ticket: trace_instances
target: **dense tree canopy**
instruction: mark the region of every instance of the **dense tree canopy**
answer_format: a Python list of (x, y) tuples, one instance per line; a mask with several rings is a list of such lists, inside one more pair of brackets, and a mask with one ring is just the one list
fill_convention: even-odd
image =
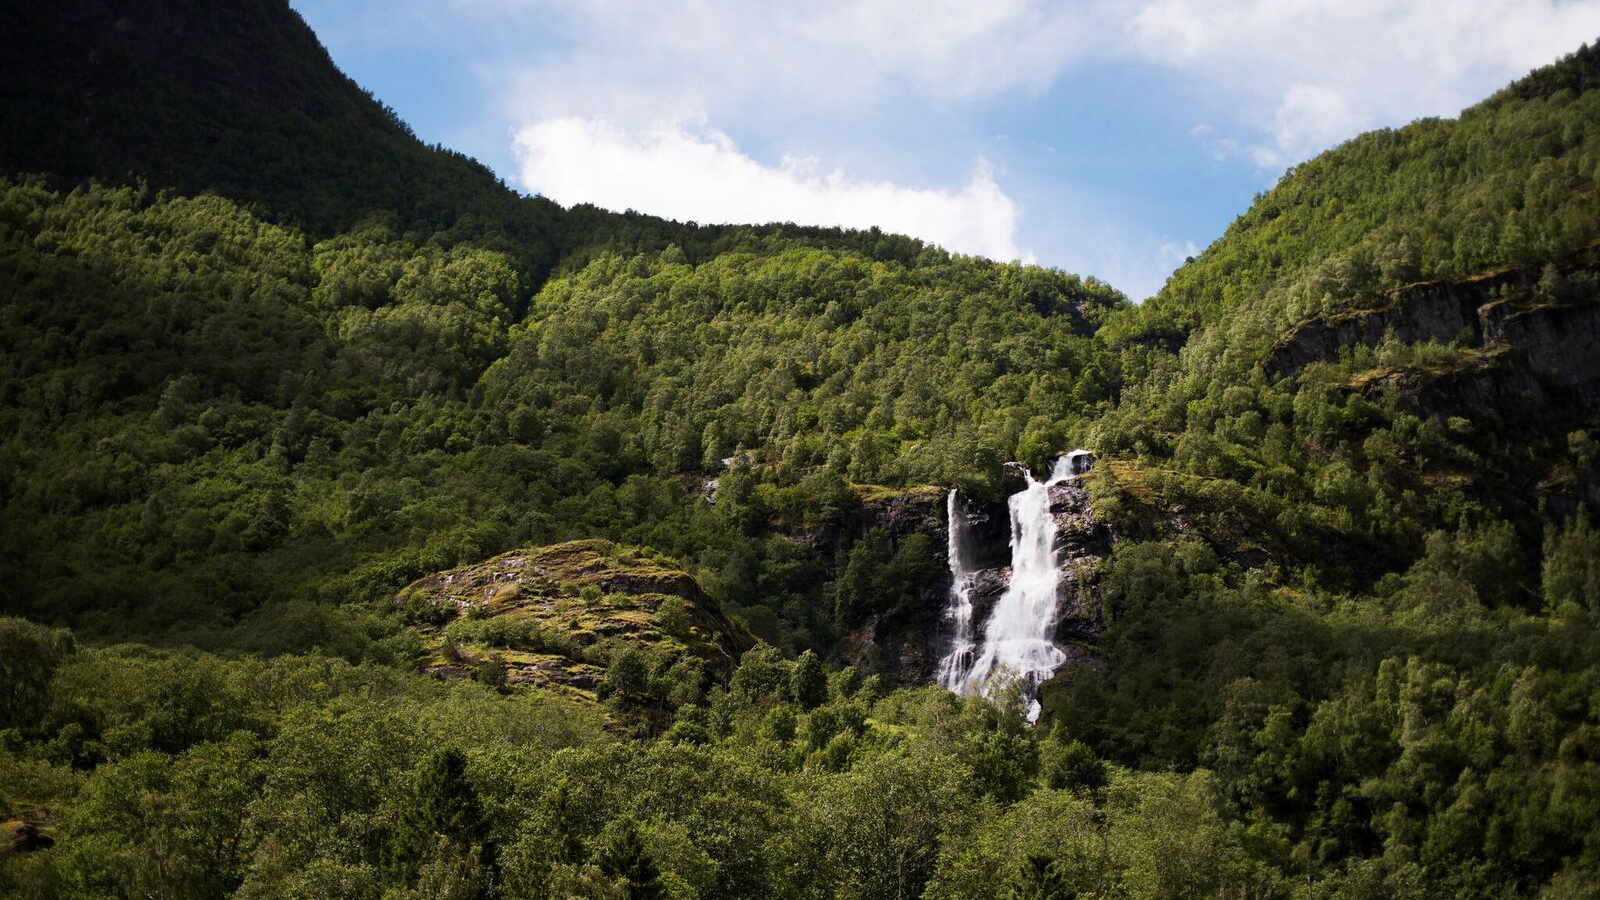
[[(114, 19), (69, 29), (50, 4), (11, 14), (30, 38), (2, 65), (7, 128), (0, 148), (0, 775), (0, 894), (31, 897), (738, 898), (1587, 897), (1600, 879), (1600, 549), (1595, 404), (1482, 327), (1417, 340), (1397, 311), (1436, 295), (1478, 298), (1509, 320), (1589, 309), (1595, 303), (1600, 97), (1592, 49), (1537, 72), (1461, 116), (1363, 135), (1291, 171), (1151, 301), (1137, 308), (1096, 279), (949, 254), (902, 236), (778, 225), (699, 227), (515, 196), (468, 159), (417, 143), (401, 123), (337, 72), (286, 4), (261, 0), (204, 14), (183, 42), (158, 29), (113, 45)], [(1020, 693), (981, 701), (843, 666), (842, 636), (905, 613), (942, 590), (941, 534), (871, 520), (862, 504), (961, 491), (998, 500), (1008, 459), (1035, 467), (1080, 444), (1096, 450), (1092, 507), (1117, 540), (1093, 579), (1102, 631), (1091, 656), (1041, 689), (1041, 723), (1028, 726)], [(598, 558), (694, 576), (700, 589), (623, 608), (611, 586), (541, 594), (560, 615), (491, 618), (399, 590), (417, 578), (521, 547), (578, 539)], [(668, 651), (705, 641), (713, 609), (766, 640), (717, 675)], [(592, 682), (512, 682), (500, 651), (536, 666), (561, 658), (594, 668)], [(1292, 360), (1281, 348), (1365, 317), (1385, 327)], [(578, 617), (607, 605), (650, 626), (599, 638)]]

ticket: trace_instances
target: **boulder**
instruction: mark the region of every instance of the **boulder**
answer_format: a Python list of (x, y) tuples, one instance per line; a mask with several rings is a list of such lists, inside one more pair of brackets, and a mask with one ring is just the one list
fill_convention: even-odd
[(972, 590), (969, 599), (973, 606), (973, 620), (975, 632), (981, 633), (982, 625), (988, 618), (994, 607), (1009, 585), (1011, 576), (1011, 566), (1005, 565), (982, 570), (974, 574)]
[(1000, 488), (1003, 495), (1008, 497), (1025, 489), (1030, 474), (1025, 466), (1019, 462), (1011, 461), (1005, 463), (1003, 467)]

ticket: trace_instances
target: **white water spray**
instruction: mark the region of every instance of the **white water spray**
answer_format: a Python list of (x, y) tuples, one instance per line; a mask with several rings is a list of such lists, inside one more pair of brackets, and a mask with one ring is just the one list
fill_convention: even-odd
[(966, 553), (965, 522), (961, 514), (957, 491), (952, 488), (947, 496), (948, 563), (952, 578), (949, 601), (944, 615), (950, 622), (952, 640), (950, 652), (942, 659), (936, 676), (939, 684), (952, 691), (960, 692), (973, 661), (975, 646), (972, 624), (973, 608), (971, 598), (975, 572), (969, 570)]
[[(1087, 469), (1091, 458), (1087, 451), (1078, 450), (1057, 459), (1047, 481), (1039, 482), (1029, 472), (1025, 489), (1009, 497), (1012, 569), (1010, 582), (984, 627), (981, 651), (963, 676), (945, 680), (945, 668), (957, 655), (959, 644), (941, 667), (941, 683), (960, 693), (982, 693), (992, 697), (1003, 685), (1020, 678), (1029, 706), (1029, 721), (1036, 719), (1041, 709), (1034, 695), (1038, 685), (1049, 678), (1066, 661), (1066, 655), (1051, 639), (1056, 620), (1059, 573), (1055, 549), (1056, 524), (1050, 510), (1049, 487), (1078, 476)], [(968, 626), (970, 633), (971, 599), (964, 596)]]

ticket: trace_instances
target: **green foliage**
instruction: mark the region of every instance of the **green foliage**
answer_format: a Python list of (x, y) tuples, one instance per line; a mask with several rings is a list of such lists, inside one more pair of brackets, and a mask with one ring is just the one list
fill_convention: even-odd
[(841, 574), (834, 583), (834, 616), (841, 625), (852, 626), (872, 615), (882, 615), (905, 611), (914, 605), (930, 583), (941, 575), (943, 570), (928, 535), (917, 531), (893, 546), (886, 532), (874, 527), (850, 550)]
[(790, 692), (795, 703), (805, 710), (813, 709), (827, 700), (828, 696), (827, 676), (822, 667), (821, 661), (814, 652), (808, 650), (801, 654), (795, 663), (790, 676)]
[(622, 884), (627, 900), (660, 900), (667, 895), (658, 869), (642, 843), (635, 827), (631, 823), (625, 822), (619, 827), (611, 830), (605, 837), (596, 854), (596, 859), (601, 872)]
[[(35, 5), (17, 13), (0, 147), (0, 570), (0, 646), (0, 811), (53, 837), (53, 848), (0, 855), (0, 894), (23, 896), (351, 897), (1038, 898), (1585, 896), (1600, 877), (1600, 536), (1580, 501), (1593, 487), (1593, 412), (1477, 402), (1514, 363), (1495, 346), (1388, 336), (1273, 375), (1261, 364), (1292, 325), (1341, 323), (1498, 269), (1514, 272), (1488, 299), (1515, 314), (1593, 303), (1597, 97), (1594, 50), (1535, 74), (1461, 116), (1364, 135), (1291, 171), (1156, 297), (1137, 308), (1093, 278), (951, 255), (880, 231), (690, 226), (516, 197), (470, 160), (426, 146), (337, 72), (285, 4), (260, 2), (193, 17), (184, 41)], [(1106, 631), (1041, 693), (1042, 724), (1030, 728), (1017, 693), (996, 702), (886, 684), (824, 660), (845, 630), (915, 619), (945, 574), (936, 536), (872, 526), (862, 507), (948, 486), (995, 499), (1008, 458), (1035, 466), (1079, 442), (1094, 445), (1093, 510), (1117, 529), (1116, 551), (1091, 578)], [(508, 549), (582, 538), (526, 563), (533, 579), (462, 596), (401, 586)], [(723, 682), (680, 646), (717, 640), (719, 608), (742, 615), (764, 639)], [(641, 601), (638, 632), (578, 620), (687, 573), (717, 602)], [(506, 660), (548, 654), (588, 668), (571, 685), (516, 688)], [(436, 652), (476, 677), (450, 682), (416, 674)]]
[(1544, 547), (1543, 589), (1546, 602), (1554, 608), (1569, 602), (1586, 609), (1590, 615), (1600, 618), (1600, 532), (1582, 515), (1563, 525), (1552, 527), (1546, 537)]
[(606, 672), (605, 690), (625, 700), (638, 700), (649, 694), (649, 668), (643, 653), (634, 647), (621, 648), (613, 654)]
[(660, 603), (656, 611), (656, 616), (664, 632), (683, 641), (691, 638), (690, 608), (688, 602), (679, 597), (668, 597)]
[(1080, 740), (1073, 740), (1063, 743), (1057, 734), (1052, 734), (1053, 739), (1042, 744), (1040, 766), (1044, 785), (1051, 790), (1068, 790), (1081, 793), (1092, 794), (1105, 786), (1107, 778), (1106, 766), (1095, 754), (1093, 750)]
[[(1108, 324), (1100, 337), (1123, 349), (1125, 387), (1117, 407), (1096, 422), (1092, 442), (1108, 462), (1090, 480), (1096, 506), (1127, 536), (1101, 571), (1104, 671), (1073, 667), (1042, 692), (1045, 712), (1081, 750), (1048, 741), (1040, 751), (1045, 785), (1058, 783), (1070, 757), (1104, 759), (1112, 774), (1091, 802), (1116, 804), (1117, 768), (1209, 772), (1219, 815), (1244, 835), (1219, 861), (1281, 890), (1298, 881), (1305, 896), (1531, 896), (1575, 885), (1593, 821), (1565, 800), (1594, 790), (1594, 760), (1576, 752), (1595, 727), (1587, 697), (1600, 663), (1586, 642), (1594, 627), (1592, 511), (1556, 514), (1593, 489), (1590, 408), (1501, 398), (1479, 402), (1462, 386), (1515, 383), (1519, 365), (1469, 341), (1383, 339), (1342, 347), (1328, 360), (1268, 372), (1262, 362), (1304, 325), (1336, 332), (1372, 309), (1427, 316), (1426, 294), (1465, 289), (1453, 284), (1400, 289), (1419, 279), (1459, 280), (1508, 268), (1517, 276), (1488, 299), (1511, 311), (1595, 302), (1585, 256), (1600, 230), (1588, 200), (1596, 160), (1592, 77), (1584, 73), (1572, 89), (1512, 90), (1450, 122), (1428, 121), (1360, 137), (1292, 171), (1200, 258), (1175, 274), (1160, 296)], [(1560, 71), (1536, 74), (1529, 83), (1563, 84), (1594, 67), (1587, 49)], [(1137, 882), (1156, 896), (1167, 889), (1159, 868)], [(1507, 473), (1534, 473), (1520, 486)]]
[(543, 426), (578, 430), (634, 423), (631, 442), (608, 451), (635, 454), (663, 472), (715, 467), (739, 448), (756, 449), (791, 466), (819, 466), (857, 482), (988, 481), (996, 476), (1000, 459), (1015, 457), (1024, 429), (1036, 421), (1057, 426), (1054, 442), (1037, 442), (1036, 453), (1065, 450), (1063, 408), (1049, 398), (1076, 394), (1084, 411), (1107, 396), (1089, 334), (1104, 313), (1121, 305), (1121, 297), (1093, 280), (963, 258), (909, 268), (840, 252), (796, 249), (775, 253), (729, 253), (695, 267), (651, 258), (603, 256), (579, 272), (552, 280), (536, 295), (508, 357), (484, 378), (485, 401), (502, 415), (516, 409), (562, 409), (576, 414)]
[[(1590, 245), (1600, 228), (1592, 197), (1600, 144), (1596, 113), (1600, 100), (1592, 74), (1595, 52), (1588, 49), (1528, 80), (1528, 85), (1547, 78), (1557, 83), (1579, 71), (1566, 90), (1522, 90), (1518, 85), (1463, 112), (1459, 119), (1422, 119), (1402, 128), (1371, 131), (1290, 170), (1203, 253), (1177, 270), (1156, 297), (1119, 317), (1111, 330), (1118, 340), (1178, 343), (1197, 326), (1214, 324), (1243, 305), (1251, 316), (1274, 315), (1280, 324), (1370, 301), (1376, 291), (1430, 279), (1460, 278), (1505, 265), (1539, 265), (1568, 257)], [(1277, 308), (1275, 313), (1259, 309), (1264, 299)]]
[(1078, 893), (1068, 887), (1060, 869), (1052, 858), (1042, 854), (1031, 854), (1024, 859), (1007, 880), (999, 895), (1006, 900), (1072, 900)]
[(432, 752), (418, 766), (412, 777), (411, 792), (390, 839), (389, 867), (402, 881), (409, 881), (419, 874), (420, 865), (441, 841), (476, 854), (481, 862), (492, 866), (495, 852), (493, 843), (487, 843), (487, 823), (475, 788), (467, 776), (467, 759), (459, 750), (446, 749)]
[(37, 723), (47, 696), (47, 690), (58, 667), (76, 648), (72, 635), (64, 629), (49, 629), (18, 618), (0, 617), (0, 685), (0, 728), (31, 730)]
[[(217, 196), (186, 197), (99, 185), (62, 196), (28, 180), (0, 184), (0, 282), (10, 299), (1, 313), (0, 420), (6, 426), (8, 561), (7, 607), (105, 634), (143, 634), (229, 621), (262, 605), (293, 601), (372, 602), (417, 577), (514, 546), (604, 535), (685, 558), (772, 641), (800, 650), (832, 639), (823, 604), (833, 572), (782, 538), (793, 527), (843, 523), (857, 500), (847, 481), (958, 482), (989, 491), (1026, 434), (1033, 455), (1056, 451), (1093, 404), (1065, 408), (1053, 399), (1073, 391), (1108, 398), (1089, 332), (1122, 298), (1091, 279), (938, 254), (906, 264), (774, 238), (697, 264), (606, 254), (542, 286), (504, 251), (442, 231), (405, 230), (379, 214), (317, 244)], [(929, 575), (930, 548), (914, 544), (895, 561), (896, 589), (864, 600), (889, 609)], [(738, 455), (712, 506), (681, 476)], [(449, 609), (411, 605), (409, 621), (444, 625)]]

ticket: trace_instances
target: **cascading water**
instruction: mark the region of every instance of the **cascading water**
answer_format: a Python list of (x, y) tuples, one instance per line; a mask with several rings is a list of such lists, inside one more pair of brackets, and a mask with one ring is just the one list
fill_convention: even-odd
[[(951, 618), (966, 617), (967, 641), (963, 649), (960, 632), (950, 655), (940, 664), (940, 683), (959, 693), (993, 693), (1008, 681), (1020, 678), (1029, 707), (1028, 719), (1036, 720), (1040, 707), (1034, 697), (1035, 689), (1061, 666), (1067, 656), (1051, 639), (1056, 619), (1059, 573), (1054, 545), (1057, 529), (1050, 511), (1049, 487), (1085, 472), (1091, 458), (1087, 451), (1078, 450), (1057, 459), (1047, 481), (1039, 482), (1029, 472), (1025, 489), (1009, 497), (1012, 569), (1010, 582), (985, 625), (981, 650), (972, 660), (970, 578), (962, 585), (956, 554), (952, 552), (952, 576), (958, 576), (952, 589)], [(957, 538), (952, 524), (952, 543)]]
[(949, 601), (945, 614), (950, 623), (952, 637), (951, 650), (941, 661), (937, 674), (938, 683), (949, 690), (961, 691), (972, 662), (975, 648), (972, 620), (973, 610), (971, 595), (975, 573), (968, 569), (964, 518), (961, 514), (957, 490), (951, 489), (947, 496), (948, 563), (952, 578)]

